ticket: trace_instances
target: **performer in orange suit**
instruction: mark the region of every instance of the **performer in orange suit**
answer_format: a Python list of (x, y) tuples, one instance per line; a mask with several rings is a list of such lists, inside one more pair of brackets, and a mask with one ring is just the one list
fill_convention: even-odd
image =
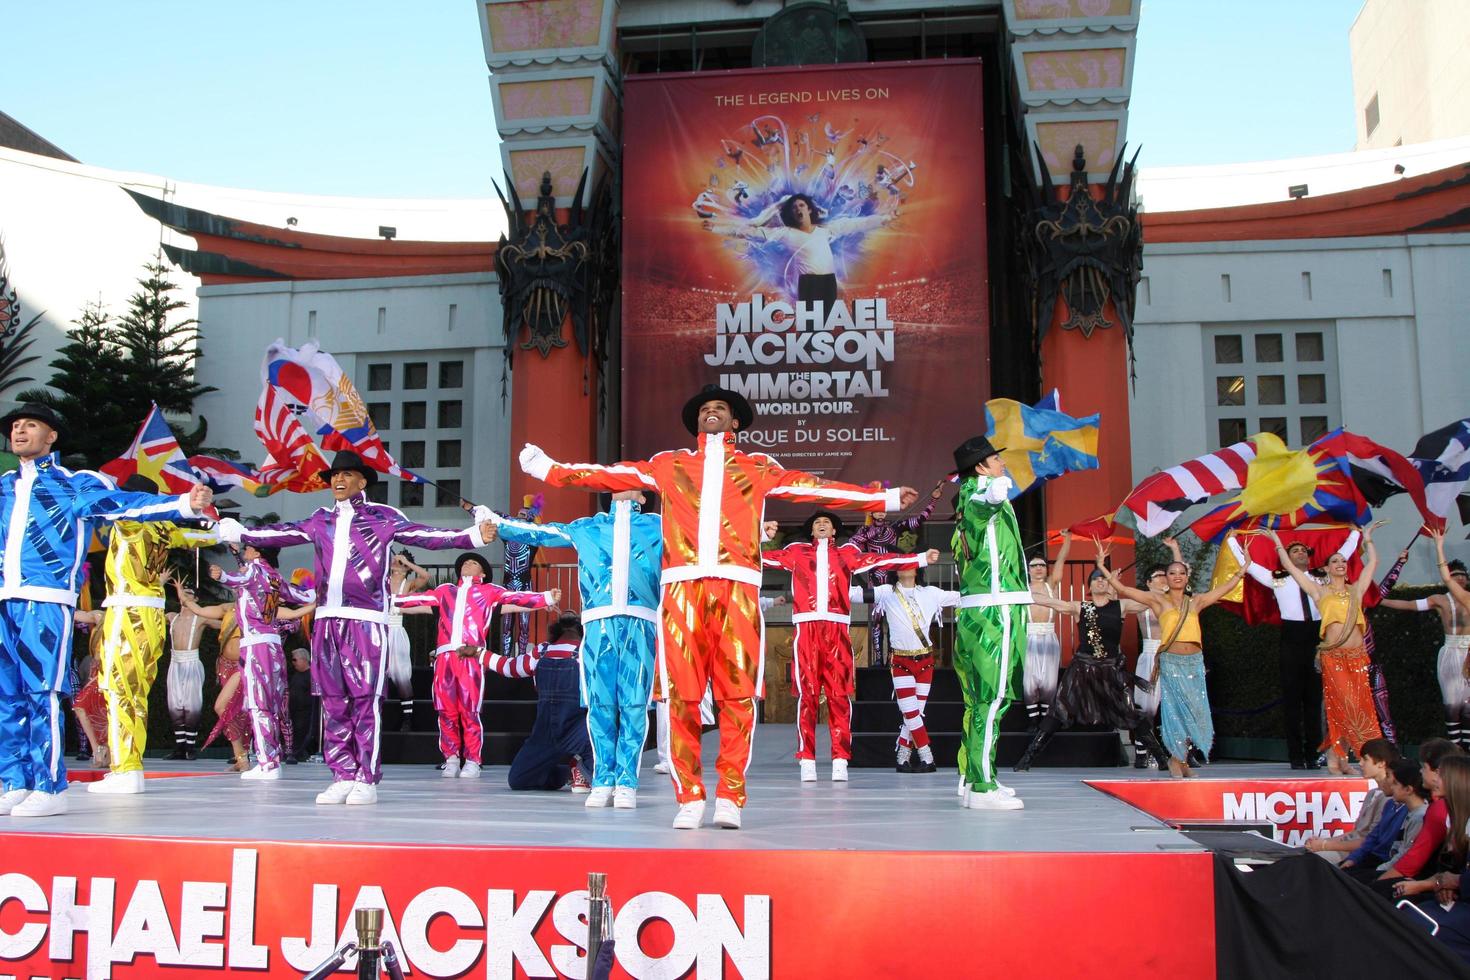
[(536, 446), (527, 445), (519, 455), (522, 470), (553, 485), (612, 491), (657, 489), (663, 501), (663, 561), (657, 692), (669, 704), (673, 780), (680, 809), (672, 826), (691, 830), (701, 825), (706, 805), (700, 757), (699, 701), (709, 681), (719, 706), (721, 742), (716, 768), (719, 780), (714, 820), (716, 826), (739, 829), (754, 725), (754, 698), (763, 695), (764, 633), (759, 607), (761, 521), (766, 498), (877, 512), (909, 507), (918, 497), (911, 487), (884, 490), (822, 480), (809, 474), (785, 469), (769, 455), (739, 451), (735, 433), (753, 422), (753, 409), (739, 393), (710, 385), (686, 402), (682, 415), (685, 427), (698, 438), (697, 448), (663, 452), (648, 460), (610, 464), (558, 464)]

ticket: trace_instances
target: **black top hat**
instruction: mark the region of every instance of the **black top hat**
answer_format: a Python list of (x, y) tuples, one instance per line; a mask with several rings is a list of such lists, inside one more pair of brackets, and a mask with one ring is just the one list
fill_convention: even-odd
[(350, 451), (338, 451), (334, 457), (331, 466), (323, 473), (324, 479), (339, 471), (354, 471), (363, 475), (369, 485), (377, 482), (377, 471), (366, 465), (357, 453)]
[(140, 493), (159, 494), (159, 487), (155, 481), (140, 473), (135, 472), (127, 477), (120, 487), (124, 491)]
[(58, 433), (58, 441), (66, 436), (66, 427), (59, 415), (48, 406), (33, 402), (28, 402), (19, 406), (0, 419), (0, 424), (4, 430), (4, 435), (8, 439), (12, 423), (18, 419), (27, 418), (42, 422)]
[(463, 577), (462, 572), (463, 566), (470, 561), (474, 561), (480, 564), (485, 573), (484, 577), (488, 582), (491, 578), (490, 572), (491, 566), (490, 562), (477, 552), (463, 552), (456, 560), (454, 565), (456, 582)]
[(803, 536), (809, 539), (812, 535), (814, 523), (819, 518), (825, 517), (832, 522), (834, 529), (834, 537), (843, 532), (843, 524), (841, 519), (836, 513), (825, 509), (814, 512), (803, 524)]
[(975, 466), (991, 456), (1004, 452), (1003, 448), (993, 447), (986, 436), (976, 436), (967, 440), (953, 451), (955, 471), (962, 475), (968, 475), (973, 471)]
[(697, 414), (700, 407), (711, 401), (723, 401), (730, 405), (734, 417), (742, 429), (749, 428), (753, 421), (754, 412), (746, 398), (737, 392), (715, 385), (705, 385), (702, 390), (687, 401), (682, 411), (682, 419), (687, 430), (692, 434), (698, 435), (699, 429)]

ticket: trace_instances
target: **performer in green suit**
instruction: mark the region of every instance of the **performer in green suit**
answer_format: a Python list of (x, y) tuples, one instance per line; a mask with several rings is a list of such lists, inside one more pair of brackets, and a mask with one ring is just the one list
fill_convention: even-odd
[(959, 574), (961, 599), (956, 614), (955, 668), (965, 701), (959, 762), (962, 780), (961, 801), (964, 807), (986, 810), (1021, 810), (1025, 804), (996, 779), (996, 756), (1001, 720), (1018, 694), (1024, 658), (1028, 617), (1024, 608), (1032, 602), (1017, 522), (1008, 497), (1013, 482), (1005, 473), (1001, 452), (984, 437), (972, 437), (954, 451), (954, 462), (960, 482), (952, 547)]

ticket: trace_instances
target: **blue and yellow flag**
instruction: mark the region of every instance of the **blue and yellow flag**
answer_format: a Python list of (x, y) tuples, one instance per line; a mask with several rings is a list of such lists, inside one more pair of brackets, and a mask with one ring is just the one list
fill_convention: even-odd
[(1011, 493), (1012, 500), (1033, 486), (1068, 472), (1099, 468), (1097, 451), (1100, 414), (1077, 418), (1061, 413), (1059, 393), (1054, 390), (1035, 406), (1028, 406), (1011, 399), (993, 399), (985, 403), (987, 438), (1003, 450), (1002, 454), (1014, 484)]

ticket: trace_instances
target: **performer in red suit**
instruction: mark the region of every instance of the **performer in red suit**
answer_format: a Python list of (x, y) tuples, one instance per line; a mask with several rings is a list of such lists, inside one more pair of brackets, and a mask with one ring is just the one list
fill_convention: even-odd
[(878, 569), (921, 568), (938, 558), (937, 550), (918, 555), (863, 553), (855, 544), (834, 545), (841, 520), (831, 511), (819, 510), (808, 519), (802, 530), (811, 543), (800, 542), (761, 555), (764, 567), (786, 569), (792, 573), (794, 639), (793, 644), (793, 683), (798, 705), (798, 745), (796, 754), (803, 783), (817, 780), (814, 744), (820, 694), (826, 694), (831, 738), (833, 781), (846, 781), (851, 751), (851, 698), (854, 691), (854, 658), (850, 636), (850, 591), (852, 575)]

